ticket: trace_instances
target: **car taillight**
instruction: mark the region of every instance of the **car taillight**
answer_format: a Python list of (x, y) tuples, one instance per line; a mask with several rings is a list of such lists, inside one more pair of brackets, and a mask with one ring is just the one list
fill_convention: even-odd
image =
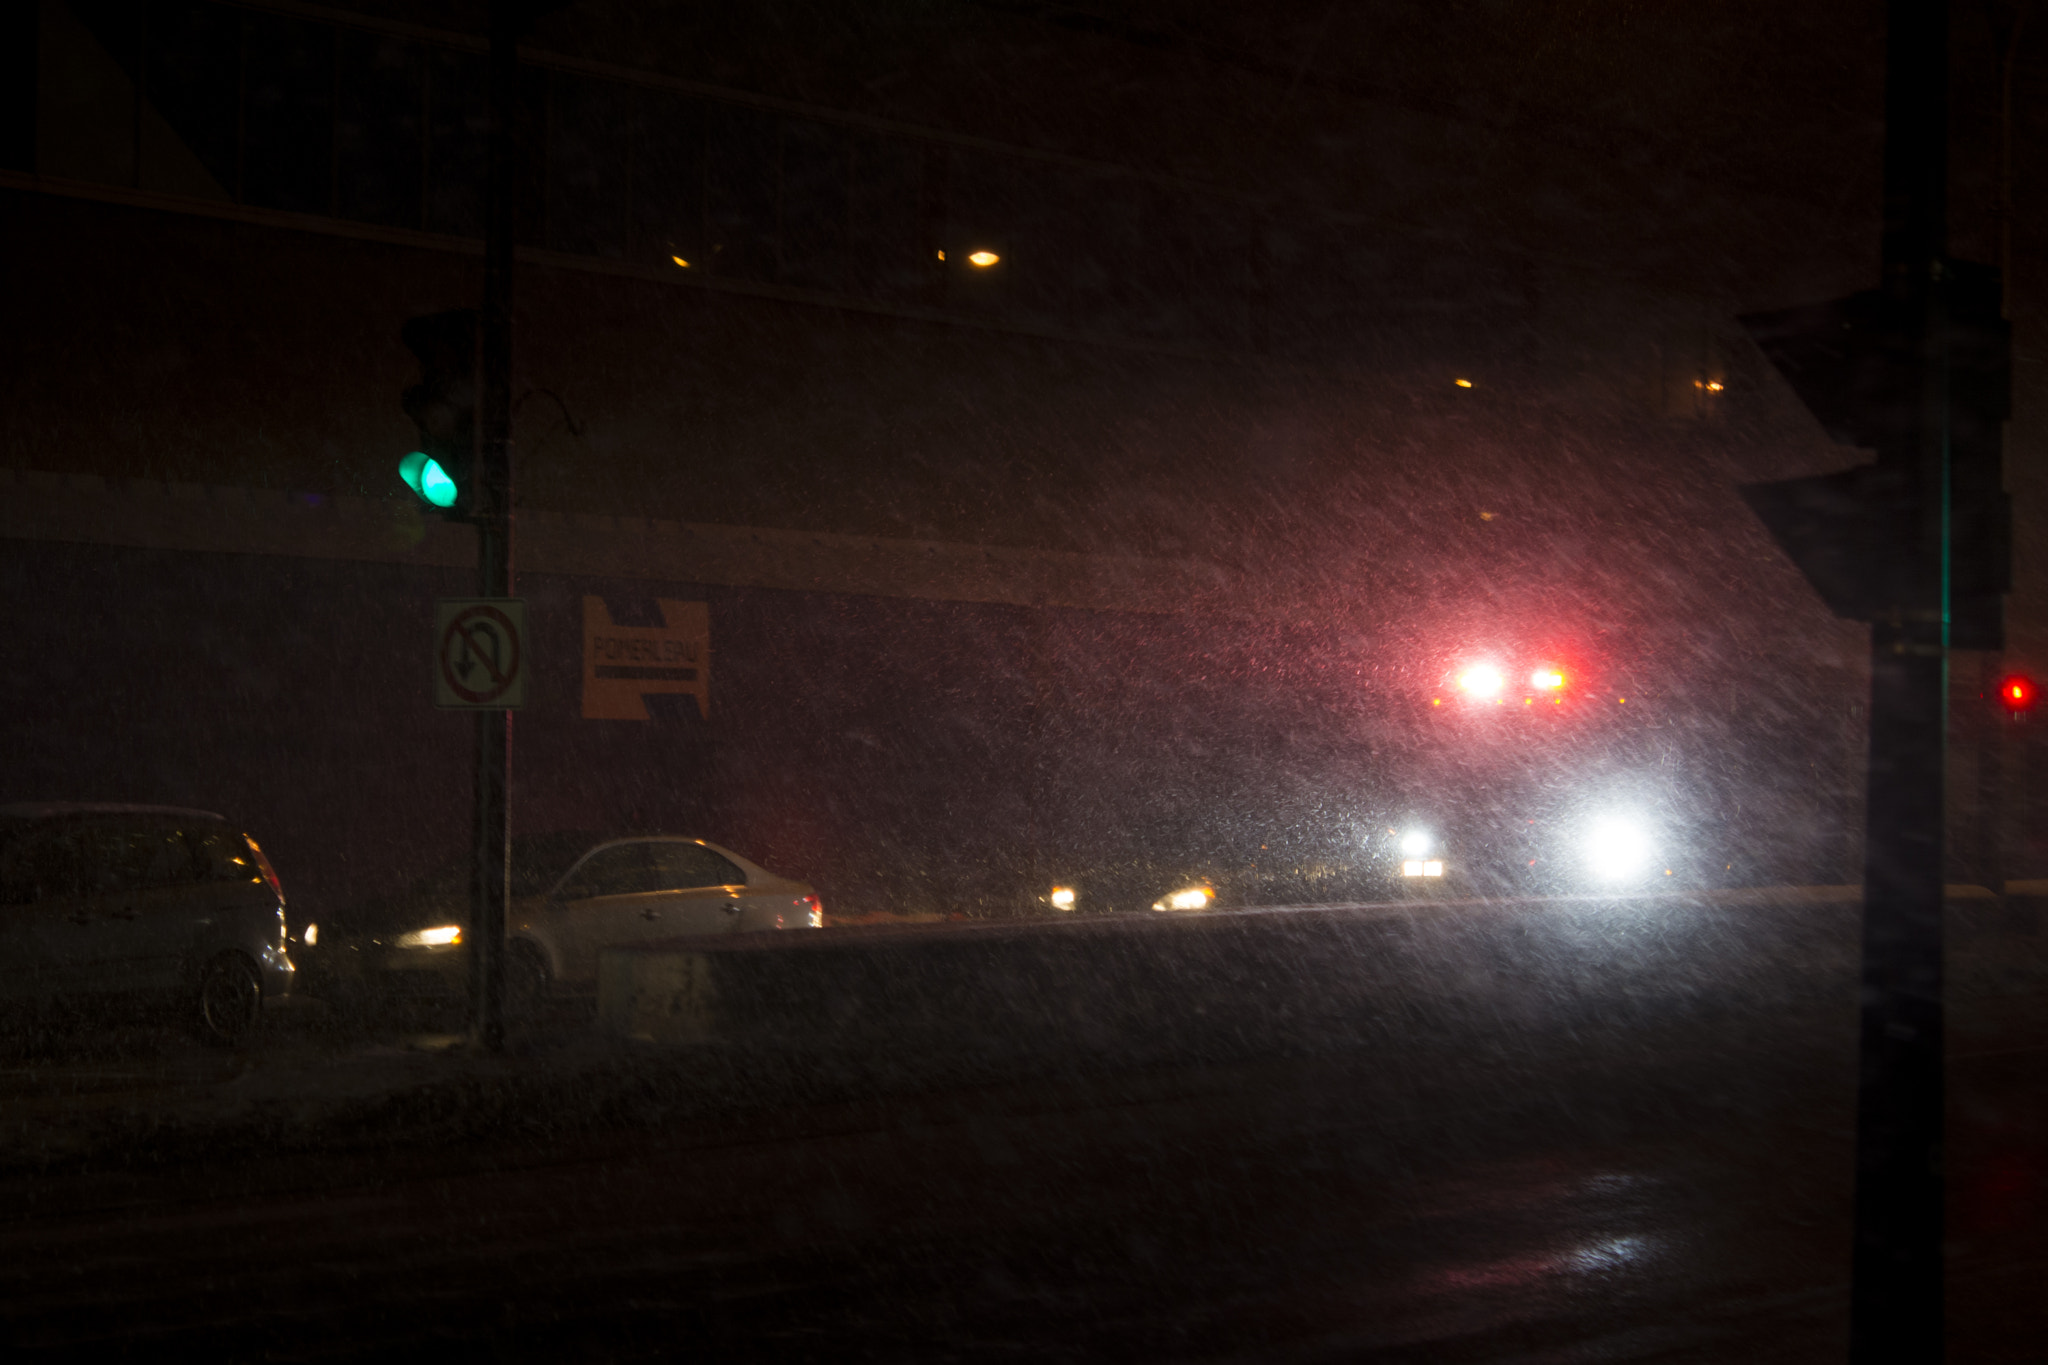
[(811, 894), (797, 899), (794, 903), (796, 909), (804, 915), (804, 923), (809, 927), (823, 927), (823, 914), (822, 905), (818, 896)]
[(261, 848), (253, 838), (244, 833), (243, 837), (252, 854), (261, 873), (282, 906), (286, 900), (279, 878)]

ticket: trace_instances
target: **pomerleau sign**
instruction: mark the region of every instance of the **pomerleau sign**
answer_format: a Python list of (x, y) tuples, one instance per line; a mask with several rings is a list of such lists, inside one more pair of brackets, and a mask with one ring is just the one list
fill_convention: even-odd
[(701, 716), (708, 716), (709, 686), (709, 624), (707, 603), (657, 599), (664, 623), (656, 628), (615, 625), (602, 596), (584, 596), (583, 718), (590, 719), (649, 720), (643, 697), (652, 693), (694, 695)]

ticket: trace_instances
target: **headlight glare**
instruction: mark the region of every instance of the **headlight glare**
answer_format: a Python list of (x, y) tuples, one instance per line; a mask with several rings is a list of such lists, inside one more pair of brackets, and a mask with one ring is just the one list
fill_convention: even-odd
[(402, 949), (448, 946), (462, 942), (462, 928), (458, 925), (443, 925), (413, 931), (400, 936), (395, 940), (395, 946)]
[(1594, 822), (1589, 831), (1585, 847), (1588, 868), (1597, 879), (1610, 882), (1626, 880), (1643, 874), (1652, 862), (1655, 851), (1649, 832), (1638, 821), (1623, 817), (1607, 817)]

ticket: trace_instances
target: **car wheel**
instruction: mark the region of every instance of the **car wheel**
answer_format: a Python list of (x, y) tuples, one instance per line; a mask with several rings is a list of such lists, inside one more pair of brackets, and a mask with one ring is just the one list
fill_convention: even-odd
[(536, 946), (522, 940), (515, 940), (508, 945), (505, 963), (505, 1007), (508, 1018), (523, 1021), (532, 1020), (538, 1015), (549, 997), (551, 989), (551, 976), (544, 956)]
[(241, 955), (230, 953), (218, 957), (207, 965), (200, 978), (194, 1021), (202, 1040), (218, 1046), (233, 1046), (245, 1042), (255, 1029), (261, 1011), (262, 985), (254, 965)]

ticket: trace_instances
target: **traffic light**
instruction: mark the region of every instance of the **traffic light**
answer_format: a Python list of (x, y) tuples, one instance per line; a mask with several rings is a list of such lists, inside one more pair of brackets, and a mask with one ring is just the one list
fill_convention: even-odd
[(401, 338), (418, 359), (422, 379), (403, 393), (402, 406), (418, 427), (418, 447), (400, 460), (400, 478), (422, 499), (453, 519), (467, 519), (473, 510), (478, 380), (478, 312), (470, 308), (411, 318), (401, 330)]
[(1999, 689), (1999, 699), (2006, 712), (2016, 718), (2026, 715), (2033, 709), (2037, 695), (2036, 685), (2031, 678), (2017, 674), (2004, 677), (2001, 681)]
[(2001, 314), (2001, 281), (1995, 267), (1947, 261), (1942, 282), (1943, 327), (1935, 351), (1944, 359), (1948, 458), (1945, 489), (1921, 489), (1915, 464), (1921, 403), (1920, 372), (1910, 321), (1881, 291), (1865, 291), (1823, 304), (1745, 316), (1740, 321), (1834, 440), (1875, 451), (1876, 461), (1832, 474), (1742, 486), (1740, 493), (1838, 616), (1863, 622), (1877, 619), (1909, 602), (1922, 499), (1945, 496), (1949, 507), (1947, 579), (1949, 642), (1955, 648), (1995, 649), (2003, 646), (2003, 598), (2010, 581), (2010, 508), (2002, 486), (2002, 425), (2009, 412), (2011, 330)]

